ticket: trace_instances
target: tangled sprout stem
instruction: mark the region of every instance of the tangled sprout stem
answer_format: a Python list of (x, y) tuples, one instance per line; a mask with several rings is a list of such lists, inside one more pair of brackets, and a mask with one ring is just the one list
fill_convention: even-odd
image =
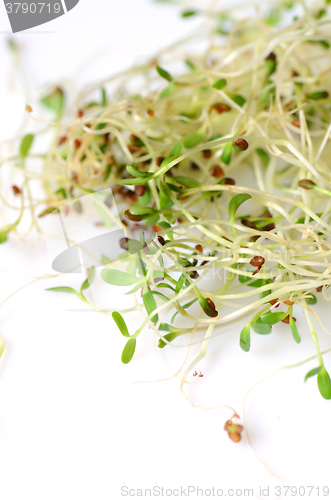
[[(331, 399), (331, 382), (324, 364), (311, 314), (323, 326), (311, 307), (317, 300), (330, 301), (327, 290), (331, 282), (331, 180), (330, 169), (331, 95), (331, 19), (326, 2), (316, 2), (309, 8), (302, 2), (296, 3), (297, 15), (293, 18), (290, 2), (278, 2), (277, 16), (284, 16), (281, 26), (274, 26), (275, 16), (250, 16), (222, 11), (206, 13), (207, 21), (197, 33), (157, 55), (145, 65), (133, 68), (87, 89), (79, 95), (75, 109), (66, 105), (66, 94), (62, 86), (55, 87), (41, 100), (54, 114), (51, 143), (45, 154), (32, 154), (30, 149), (39, 134), (27, 134), (21, 141), (19, 153), (5, 162), (25, 174), (21, 186), (13, 186), (14, 195), (22, 200), (18, 218), (0, 233), (3, 242), (11, 231), (17, 232), (24, 210), (29, 210), (38, 230), (38, 219), (75, 199), (77, 212), (81, 209), (79, 199), (84, 195), (111, 187), (120, 211), (120, 222), (128, 236), (120, 241), (128, 267), (126, 272), (117, 270), (115, 261), (104, 260), (103, 280), (112, 285), (133, 285), (132, 293), (136, 292), (135, 307), (145, 316), (142, 325), (130, 335), (122, 314), (113, 311), (113, 317), (123, 335), (128, 338), (122, 356), (123, 363), (128, 363), (134, 354), (137, 338), (147, 325), (155, 330), (160, 350), (169, 345), (179, 348), (201, 343), (200, 355), (184, 369), (183, 380), (205, 354), (210, 341), (217, 333), (247, 319), (237, 342), (244, 351), (250, 351), (251, 333), (270, 334), (273, 325), (281, 321), (288, 323), (295, 342), (300, 343), (301, 337), (292, 314), (294, 304), (304, 309), (317, 355), (318, 366), (306, 376), (317, 375), (318, 386), (323, 398)], [(43, 198), (34, 199), (30, 187), (37, 179), (43, 183)], [(27, 112), (36, 120), (33, 103), (28, 103)], [(212, 292), (205, 290), (207, 279), (214, 284)], [(178, 326), (180, 316), (185, 319), (186, 328)], [(77, 294), (88, 304), (83, 292), (87, 285)], [(196, 41), (201, 42), (193, 52), (190, 47)], [(180, 343), (174, 339), (182, 336), (188, 340)], [(156, 236), (147, 244), (150, 232)], [(196, 338), (203, 331), (204, 339)]]

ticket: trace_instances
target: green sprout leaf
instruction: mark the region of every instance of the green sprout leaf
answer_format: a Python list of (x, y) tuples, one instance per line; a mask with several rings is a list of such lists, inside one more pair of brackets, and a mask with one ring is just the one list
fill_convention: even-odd
[(134, 215), (155, 214), (155, 210), (153, 208), (149, 207), (134, 206), (130, 208), (130, 213)]
[(188, 177), (182, 176), (176, 176), (175, 179), (178, 183), (188, 188), (195, 188), (201, 186), (201, 183), (195, 180)]
[(185, 280), (185, 276), (182, 274), (178, 280), (178, 282), (177, 282), (175, 290), (177, 294), (179, 293), (184, 284)]
[(265, 18), (264, 21), (268, 24), (272, 26), (274, 26), (278, 24), (280, 22), (281, 18), (281, 10), (278, 8), (275, 8), (271, 9)]
[(34, 139), (34, 135), (32, 134), (28, 134), (24, 136), (21, 142), (19, 152), (20, 152), (20, 156), (22, 161), (25, 159), (28, 154), (31, 147)]
[(151, 173), (146, 172), (142, 172), (136, 168), (128, 165), (127, 168), (126, 166), (128, 172), (134, 177), (147, 177), (151, 175)]
[(263, 163), (265, 167), (269, 167), (268, 166), (270, 162), (270, 157), (267, 152), (263, 149), (262, 148), (258, 148), (257, 147), (256, 152), (259, 156)]
[[(152, 293), (150, 292), (146, 292), (148, 293), (143, 293), (143, 300), (146, 310), (149, 316), (157, 307), (157, 305), (154, 297)], [(154, 324), (155, 323), (158, 321), (158, 316), (157, 314), (153, 316), (152, 315), (151, 320)]]
[(175, 158), (176, 158), (180, 155), (182, 148), (182, 146), (180, 142), (178, 143), (176, 143), (174, 147), (172, 149), (169, 156)]
[(59, 287), (55, 287), (46, 289), (46, 291), (64, 292), (65, 293), (73, 293), (77, 295), (79, 295), (77, 291), (74, 289), (70, 287), (65, 286), (61, 286)]
[[(183, 309), (187, 309), (188, 308), (195, 303), (198, 299), (196, 298), (187, 303), (183, 305), (182, 306)], [(170, 322), (173, 323), (173, 322), (175, 318), (179, 312), (180, 311), (176, 311), (174, 315), (172, 317)]]
[(156, 66), (156, 69), (160, 76), (165, 79), (169, 82), (172, 82), (173, 80), (172, 76), (164, 69), (159, 66)]
[(293, 316), (290, 316), (290, 320), (289, 322), (291, 330), (294, 340), (298, 343), (302, 342), (301, 341), (301, 337), (299, 333), (298, 329), (295, 322), (292, 317)]
[(240, 346), (243, 351), (248, 352), (250, 349), (250, 326), (248, 323), (242, 330), (240, 336)]
[(107, 103), (107, 96), (106, 91), (103, 87), (101, 90), (102, 94), (102, 97), (101, 106), (105, 107)]
[(272, 329), (270, 325), (262, 323), (259, 318), (256, 323), (252, 324), (252, 329), (257, 333), (262, 335), (269, 334), (272, 332)]
[(197, 12), (193, 10), (186, 10), (188, 11), (183, 11), (181, 14), (182, 17), (184, 18), (191, 17), (197, 14)]
[(316, 375), (321, 371), (322, 367), (323, 366), (319, 366), (319, 367), (313, 369), (309, 371), (306, 375), (304, 379), (305, 382), (310, 378)]
[(0, 339), (0, 358), (1, 358), (4, 352), (6, 345), (5, 341), (1, 336)]
[(145, 225), (148, 226), (153, 226), (157, 224), (159, 220), (159, 216), (157, 213), (156, 215), (152, 215), (152, 216), (145, 220)]
[(288, 314), (283, 312), (273, 312), (275, 313), (270, 312), (261, 316), (261, 322), (268, 325), (273, 325), (283, 320)]
[(226, 164), (229, 165), (231, 160), (232, 152), (232, 143), (230, 142), (231, 143), (226, 143), (221, 156), (221, 160)]
[(213, 83), (212, 87), (218, 90), (222, 90), (227, 84), (227, 83), (226, 79), (222, 78)]
[(228, 209), (229, 213), (229, 218), (230, 222), (234, 222), (235, 220), (235, 215), (239, 206), (245, 202), (246, 200), (251, 199), (250, 195), (246, 193), (241, 193), (236, 195), (230, 200)]
[(307, 95), (307, 98), (314, 100), (326, 99), (329, 97), (329, 93), (326, 91), (318, 91)]
[(187, 59), (185, 59), (185, 62), (188, 67), (191, 71), (195, 71), (195, 67), (191, 61)]
[(91, 267), (90, 272), (88, 276), (81, 286), (80, 293), (89, 288), (92, 284), (94, 280), (96, 272), (95, 271), (95, 267)]
[(331, 382), (330, 377), (327, 371), (324, 366), (323, 366), (320, 371), (319, 371), (317, 376), (317, 380), (319, 391), (323, 398), (328, 400), (331, 399)]
[(311, 295), (311, 298), (307, 299), (307, 304), (309, 305), (313, 305), (317, 303), (317, 299), (316, 296), (310, 293), (308, 294)]
[(41, 99), (42, 104), (49, 109), (55, 113), (57, 119), (61, 117), (64, 107), (65, 101), (64, 94), (61, 88), (57, 87), (52, 93), (45, 97)]
[(136, 347), (136, 339), (134, 338), (130, 338), (126, 344), (123, 350), (121, 359), (124, 364), (128, 364), (131, 360), (134, 354)]
[(13, 224), (11, 224), (6, 226), (1, 229), (0, 230), (0, 244), (5, 242), (6, 241), (7, 241), (9, 233), (15, 228), (15, 225)]
[(113, 269), (104, 269), (101, 273), (101, 278), (107, 283), (112, 285), (121, 286), (129, 286), (135, 284), (142, 279), (138, 278), (128, 274), (124, 272)]
[(243, 107), (246, 102), (246, 99), (242, 96), (238, 94), (229, 94), (230, 97), (238, 106)]
[(203, 133), (200, 131), (195, 132), (197, 133), (192, 134), (184, 139), (183, 142), (184, 147), (189, 149), (194, 147), (201, 142), (203, 138)]
[(129, 179), (123, 179), (116, 182), (119, 185), (139, 185), (147, 183), (148, 181), (152, 179), (153, 175), (154, 174), (149, 174), (146, 176), (137, 178)]
[(122, 335), (126, 337), (130, 337), (130, 335), (126, 324), (121, 314), (115, 311), (115, 312), (112, 313), (112, 316), (118, 327)]
[[(164, 339), (165, 339), (169, 342), (171, 342), (176, 338), (181, 335), (181, 332), (177, 332), (172, 332), (165, 335), (164, 334)], [(158, 347), (160, 348), (164, 348), (167, 344), (161, 339), (159, 339), (158, 343)]]
[(164, 98), (171, 94), (176, 87), (176, 84), (174, 83), (172, 83), (164, 89), (163, 90), (160, 94), (160, 97), (163, 98)]

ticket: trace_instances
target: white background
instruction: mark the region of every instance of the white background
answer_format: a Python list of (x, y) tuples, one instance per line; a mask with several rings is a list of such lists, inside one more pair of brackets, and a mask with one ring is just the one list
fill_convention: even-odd
[[(84, 311), (69, 311), (82, 307), (75, 296), (46, 293), (45, 288), (62, 284), (78, 287), (84, 277), (71, 275), (37, 282), (23, 290), (0, 308), (0, 334), (8, 343), (0, 365), (0, 500), (92, 500), (121, 499), (120, 486), (135, 488), (197, 486), (205, 488), (251, 488), (270, 487), (270, 498), (275, 497), (275, 486), (279, 484), (264, 468), (248, 448), (246, 433), (240, 445), (232, 443), (223, 429), (224, 423), (232, 415), (228, 410), (195, 410), (180, 394), (178, 380), (147, 384), (132, 384), (136, 381), (153, 381), (171, 376), (154, 354), (152, 334), (147, 330), (139, 339), (134, 359), (127, 367), (119, 361), (124, 341), (110, 317)], [(14, 37), (22, 46), (30, 90), (34, 91), (47, 82), (62, 78), (75, 78), (79, 85), (110, 75), (182, 36), (196, 26), (196, 20), (181, 21), (177, 8), (144, 0), (111, 1), (81, 0), (77, 7), (66, 15), (44, 26)], [(302, 367), (282, 372), (260, 385), (248, 398), (248, 427), (253, 446), (262, 455), (273, 472), (283, 477), (285, 485), (331, 487), (329, 460), (331, 403), (322, 399), (317, 390), (316, 379), (303, 383), (305, 373), (317, 365), (315, 360)], [(287, 325), (276, 326), (271, 336), (253, 335), (251, 353), (243, 353), (238, 346), (239, 327), (211, 341), (208, 354), (196, 369), (203, 372), (204, 378), (190, 378), (189, 394), (197, 404), (208, 406), (230, 404), (242, 416), (244, 395), (257, 381), (281, 365), (294, 363), (315, 354), (302, 311), (295, 313), (303, 339), (300, 345), (294, 343)], [(0, 247), (1, 300), (37, 276), (51, 271), (44, 241), (33, 238), (21, 241), (12, 236), (9, 242)], [(25, 102), (10, 62), (6, 45), (10, 28), (2, 3), (0, 9), (0, 140), (14, 135), (23, 114)], [(168, 346), (164, 352), (167, 362), (173, 356), (181, 358), (185, 353)], [(330, 346), (329, 336), (318, 328), (323, 350)], [(318, 306), (322, 318), (328, 323), (328, 311)], [(129, 323), (130, 330), (136, 327), (138, 312)], [(331, 371), (330, 355), (325, 355), (326, 366)], [(310, 498), (319, 498), (316, 490)]]

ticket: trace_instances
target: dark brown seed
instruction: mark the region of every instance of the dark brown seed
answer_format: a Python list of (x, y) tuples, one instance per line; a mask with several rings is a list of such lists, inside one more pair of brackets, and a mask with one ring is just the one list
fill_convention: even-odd
[(216, 308), (214, 303), (210, 298), (206, 298), (206, 300), (211, 308), (212, 308), (212, 311), (210, 311), (207, 313), (206, 314), (211, 317), (217, 317), (218, 315), (218, 311), (217, 313)]
[(312, 181), (307, 179), (304, 179), (300, 181), (298, 185), (303, 188), (308, 190), (309, 189), (313, 188), (316, 184)]
[(147, 112), (149, 116), (153, 117), (154, 115), (154, 111), (152, 109), (148, 109)]
[(300, 128), (300, 120), (298, 119), (294, 119), (296, 120), (293, 120), (292, 124), (296, 127)]
[(231, 107), (230, 106), (226, 104), (221, 102), (218, 102), (210, 106), (210, 109), (213, 110), (218, 111), (216, 112), (220, 114), (224, 112), (229, 112), (231, 111)]
[(135, 199), (136, 199), (136, 193), (125, 187), (120, 187), (118, 193), (122, 195), (122, 196), (129, 197)]
[(255, 256), (250, 260), (250, 264), (253, 266), (258, 267), (262, 266), (265, 262), (265, 259), (261, 256)]
[(224, 172), (222, 168), (218, 165), (214, 165), (210, 170), (211, 175), (216, 178), (220, 178), (224, 176)]
[(197, 279), (199, 276), (198, 272), (196, 271), (192, 271), (189, 275), (191, 279)]
[(299, 76), (299, 73), (294, 70), (293, 69), (291, 74), (293, 78)]
[(75, 139), (74, 144), (75, 149), (79, 149), (79, 148), (81, 145), (81, 140), (79, 139)]
[(15, 185), (13, 185), (12, 188), (15, 195), (17, 195), (21, 194), (21, 189), (19, 188)]
[(163, 157), (158, 157), (157, 156), (156, 161), (157, 166), (160, 166), (165, 158)]
[(210, 149), (206, 149), (202, 151), (203, 156), (206, 160), (207, 159), (211, 158), (212, 154), (212, 151)]
[(247, 219), (242, 219), (241, 222), (243, 225), (249, 228), (256, 229), (256, 225), (255, 223), (250, 221)]
[[(282, 321), (283, 322), (287, 324), (289, 324), (290, 320), (290, 316), (289, 315), (285, 317)], [(292, 317), (293, 321), (296, 322), (296, 318)]]
[(239, 138), (238, 140), (234, 142), (234, 145), (238, 147), (239, 149), (243, 151), (247, 150), (249, 146), (246, 140), (242, 138)]
[(214, 303), (211, 299), (207, 297), (206, 299), (210, 306), (215, 310), (215, 305)]
[(201, 267), (202, 266), (206, 265), (209, 261), (204, 261), (201, 263)]
[(316, 288), (316, 292), (322, 292), (323, 286), (320, 286)]
[(276, 54), (272, 52), (266, 57), (266, 61), (267, 60), (275, 61), (276, 59)]
[(104, 140), (106, 144), (110, 141), (109, 140), (110, 135), (111, 134), (108, 133), (104, 134)]
[(198, 252), (202, 253), (203, 251), (203, 247), (199, 244), (195, 246), (195, 248)]
[(82, 110), (78, 110), (77, 113), (77, 117), (80, 118), (84, 115), (84, 111)]
[(268, 302), (272, 305), (275, 305), (277, 303), (279, 299), (273, 299)]
[(132, 221), (136, 222), (141, 221), (141, 219), (139, 215), (137, 215), (131, 214), (129, 210), (126, 210), (124, 214), (126, 218)]
[(67, 137), (65, 136), (63, 136), (59, 138), (58, 142), (58, 146), (62, 145), (65, 141), (66, 143)]
[(130, 241), (129, 238), (124, 237), (120, 239), (119, 242), (120, 247), (125, 250), (128, 250), (128, 242)]
[(146, 191), (146, 187), (143, 183), (143, 185), (136, 185), (135, 188), (135, 194), (139, 197), (144, 195)]
[(273, 223), (269, 223), (271, 224), (267, 224), (267, 225), (262, 227), (261, 230), (264, 231), (270, 231), (274, 229), (275, 229), (275, 224)]
[(192, 161), (191, 164), (191, 169), (194, 170), (199, 170), (199, 166), (195, 163)]
[(136, 135), (132, 134), (130, 134), (130, 139), (133, 143), (138, 141), (140, 140)]
[(162, 246), (165, 245), (166, 242), (165, 242), (164, 238), (160, 235), (158, 235), (157, 238), (159, 242)]
[(129, 143), (128, 148), (131, 153), (134, 153), (140, 150), (140, 148), (142, 147), (138, 146), (131, 144), (130, 144)]
[(224, 178), (224, 184), (227, 185), (235, 185), (235, 180), (231, 178), (226, 178), (228, 177)]

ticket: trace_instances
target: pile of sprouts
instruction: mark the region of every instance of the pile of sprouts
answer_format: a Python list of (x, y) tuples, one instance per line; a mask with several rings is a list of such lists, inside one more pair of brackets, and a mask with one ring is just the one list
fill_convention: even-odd
[[(17, 155), (4, 161), (23, 172), (25, 182), (12, 188), (21, 203), (17, 220), (1, 230), (1, 242), (5, 241), (10, 233), (18, 233), (23, 212), (30, 211), (33, 226), (39, 231), (38, 219), (74, 199), (79, 212), (79, 199), (84, 195), (111, 188), (120, 214), (119, 225), (127, 235), (118, 242), (122, 250), (120, 270), (116, 259), (102, 258), (102, 279), (111, 286), (128, 286), (144, 319), (137, 330), (129, 332), (124, 318), (135, 308), (124, 311), (100, 310), (112, 316), (125, 340), (121, 361), (128, 363), (133, 358), (138, 337), (152, 329), (158, 337), (158, 349), (168, 349), (186, 338), (186, 344), (201, 342), (201, 353), (184, 369), (183, 381), (204, 356), (214, 334), (238, 324), (238, 347), (247, 352), (254, 347), (254, 336), (271, 334), (273, 325), (284, 321), (292, 334), (287, 342), (299, 343), (301, 338), (293, 312), (293, 305), (303, 308), (316, 351), (317, 365), (305, 378), (317, 375), (318, 389), (324, 398), (331, 399), (331, 382), (323, 361), (312, 317), (325, 329), (313, 307), (317, 301), (329, 302), (328, 288), (331, 283), (331, 135), (331, 19), (327, 1), (316, 2), (308, 8), (303, 2), (278, 2), (274, 9), (243, 16), (234, 12), (185, 12), (183, 16), (199, 15), (204, 19), (202, 28), (181, 42), (158, 54), (144, 65), (134, 67), (82, 92), (74, 107), (66, 104), (68, 90), (63, 86), (54, 86), (41, 100), (53, 115), (53, 121), (46, 126), (53, 135), (45, 154), (32, 154), (31, 149), (37, 134), (26, 134), (21, 141)], [(241, 427), (229, 421), (225, 426), (234, 441), (240, 440)], [(29, 186), (38, 180), (43, 182), (43, 196), (34, 199)], [(77, 294), (88, 305), (84, 292), (93, 279), (94, 268)], [(28, 103), (26, 110), (32, 119), (39, 120), (33, 103)], [(65, 286), (49, 290), (73, 291)], [(212, 283), (212, 291), (204, 289), (208, 281)]]

